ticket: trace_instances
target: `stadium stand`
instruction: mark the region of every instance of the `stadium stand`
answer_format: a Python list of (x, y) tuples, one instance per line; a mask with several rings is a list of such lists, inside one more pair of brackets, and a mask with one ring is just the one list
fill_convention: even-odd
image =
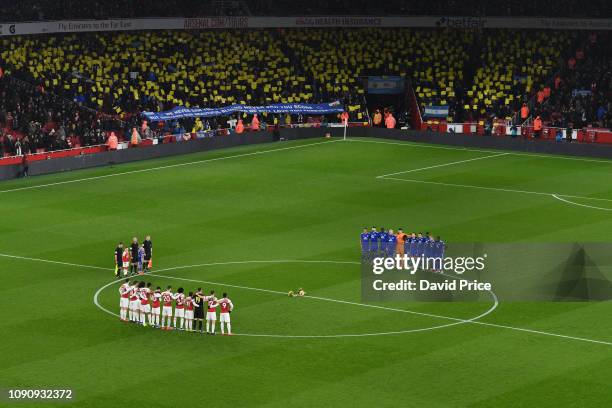
[[(176, 105), (210, 107), (235, 103), (252, 104), (307, 102), (326, 102), (340, 98), (352, 107), (355, 118), (364, 120), (363, 88), (347, 88), (355, 82), (355, 74), (335, 63), (326, 65), (324, 74), (320, 71), (317, 64), (310, 64), (312, 70), (303, 69), (306, 59), (303, 54), (296, 62), (297, 53), (281, 45), (282, 39), (272, 30), (237, 31), (163, 32), (71, 35), (35, 37), (15, 37), (1, 40), (4, 48), (1, 58), (8, 73), (25, 81), (33, 83), (61, 96), (109, 113), (116, 113), (167, 110)], [(329, 76), (333, 74), (339, 82), (333, 86)], [(338, 69), (342, 69), (342, 76), (334, 74)]]
[(113, 113), (166, 110), (176, 105), (209, 107), (233, 103), (263, 104), (277, 102), (326, 102), (338, 99), (346, 103), (353, 120), (365, 120), (364, 91), (361, 77), (369, 75), (391, 75), (410, 76), (424, 105), (444, 103), (454, 96), (454, 80), (462, 81), (465, 49), (472, 39), (470, 32), (459, 34), (448, 30), (372, 29), (339, 30), (335, 29), (303, 30), (276, 30), (123, 33), (119, 34), (96, 33), (92, 34), (6, 38), (2, 40), (3, 51), (0, 56), (7, 72), (25, 81), (41, 86), (54, 93), (108, 113)]
[[(6, 36), (0, 38), (0, 73), (2, 140), (5, 154), (14, 151), (10, 140), (23, 139), (32, 150), (51, 150), (102, 143), (111, 130), (122, 138), (141, 126), (140, 112), (168, 110), (176, 106), (217, 107), (232, 104), (262, 105), (272, 103), (314, 103), (340, 101), (348, 112), (350, 122), (366, 122), (370, 119), (365, 78), (371, 75), (392, 75), (407, 78), (408, 90), (415, 90), (415, 111), (424, 112), (426, 107), (449, 106), (448, 122), (488, 123), (500, 119), (516, 125), (529, 125), (539, 116), (544, 126), (608, 128), (612, 127), (612, 55), (609, 32), (595, 32), (499, 29), (401, 28), (292, 28), (279, 29), (148, 31)], [(196, 131), (226, 127), (228, 118), (212, 118), (207, 120), (187, 119), (153, 128), (152, 132)], [(299, 118), (263, 114), (262, 124), (290, 124)], [(389, 108), (407, 117), (407, 102)], [(70, 8), (75, 16), (89, 7), (99, 7), (94, 3)], [(173, 12), (190, 3), (172, 0)], [(520, 112), (523, 105), (530, 110), (524, 117)], [(389, 106), (371, 106), (372, 111)], [(315, 1), (312, 8), (323, 7)]]
[(570, 126), (577, 128), (588, 126), (611, 129), (612, 125), (612, 51), (609, 46), (611, 38), (609, 33), (596, 32), (581, 35), (573, 48), (566, 53), (561, 67), (559, 71), (548, 85), (551, 89), (551, 96), (549, 101), (541, 105), (539, 112), (543, 118), (561, 127)]
[(45, 150), (58, 150), (85, 145), (92, 145), (104, 143), (106, 138), (105, 127), (112, 128), (116, 125), (108, 122), (108, 118), (98, 115), (95, 111), (83, 108), (72, 101), (68, 101), (52, 93), (42, 92), (31, 85), (12, 78), (4, 77), (0, 79), (0, 122), (3, 126), (0, 130), (0, 136), (4, 153), (13, 156), (16, 152), (15, 142), (19, 139), (23, 153), (30, 153)]
[(523, 102), (529, 102), (529, 98), (551, 75), (558, 65), (561, 53), (571, 45), (571, 39), (567, 32), (549, 32), (497, 30), (487, 30), (480, 39), (482, 45), (477, 55), (480, 64), (474, 74), (472, 86), (467, 91), (466, 99), (462, 105), (466, 115), (459, 115), (456, 119), (469, 121), (488, 116), (509, 119), (513, 119)]

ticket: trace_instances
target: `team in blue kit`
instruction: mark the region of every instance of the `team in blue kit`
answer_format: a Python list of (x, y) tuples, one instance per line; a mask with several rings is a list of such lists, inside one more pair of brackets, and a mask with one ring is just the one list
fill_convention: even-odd
[(412, 257), (439, 258), (444, 258), (446, 246), (445, 242), (438, 235), (435, 239), (429, 232), (421, 233), (412, 233), (408, 234), (404, 233), (402, 228), (398, 228), (397, 233), (392, 229), (387, 230), (383, 227), (379, 228), (373, 227), (370, 230), (366, 227), (360, 235), (360, 243), (363, 260), (370, 260), (376, 257), (393, 257), (397, 254), (401, 255), (405, 254)]

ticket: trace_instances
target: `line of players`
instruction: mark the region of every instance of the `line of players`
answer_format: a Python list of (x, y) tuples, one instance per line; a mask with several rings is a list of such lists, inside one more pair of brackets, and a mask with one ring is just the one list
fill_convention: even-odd
[(370, 231), (366, 226), (360, 236), (360, 241), (363, 258), (370, 259), (377, 257), (393, 257), (397, 254), (415, 257), (425, 256), (427, 258), (443, 258), (446, 245), (438, 235), (435, 239), (429, 232), (423, 233), (412, 233), (408, 234), (404, 233), (402, 228), (398, 229), (396, 234), (393, 229), (386, 230), (382, 227), (378, 230), (373, 226)]
[[(125, 322), (132, 322), (165, 330), (171, 330), (175, 329), (196, 332), (203, 332), (202, 323), (204, 316), (202, 309), (207, 308), (206, 319), (206, 333), (214, 336), (217, 317), (216, 308), (220, 308), (220, 327), (222, 335), (232, 335), (230, 314), (233, 310), (234, 305), (225, 292), (221, 299), (216, 298), (214, 289), (208, 295), (204, 295), (202, 288), (198, 288), (196, 292), (190, 292), (186, 296), (182, 287), (178, 288), (176, 293), (172, 293), (172, 286), (168, 286), (164, 292), (159, 286), (155, 290), (151, 290), (151, 283), (126, 279), (119, 289), (120, 299), (120, 319)], [(199, 322), (199, 330), (195, 327)]]

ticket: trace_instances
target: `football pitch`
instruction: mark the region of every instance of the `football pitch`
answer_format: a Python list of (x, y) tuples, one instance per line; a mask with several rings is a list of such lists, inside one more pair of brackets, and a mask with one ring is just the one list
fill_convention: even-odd
[[(608, 302), (390, 302), (365, 303), (361, 302), (359, 233), (365, 225), (439, 234), (450, 245), (459, 242), (609, 242), (612, 229), (612, 161), (438, 146), (371, 139), (318, 139), (262, 144), (5, 182), (0, 185), (0, 265), (3, 302), (0, 389), (73, 389), (73, 403), (54, 403), (59, 406), (91, 407), (221, 405), (225, 406), (442, 407), (599, 407), (612, 405), (609, 380), (612, 376), (612, 305)], [(113, 279), (113, 251), (117, 242), (150, 234), (154, 243), (154, 272), (144, 278), (154, 286), (227, 291), (235, 306), (232, 318), (233, 337), (160, 330), (119, 322), (119, 281)], [(289, 299), (287, 292), (303, 286), (309, 296)], [(18, 406), (54, 406), (53, 402), (22, 403)]]

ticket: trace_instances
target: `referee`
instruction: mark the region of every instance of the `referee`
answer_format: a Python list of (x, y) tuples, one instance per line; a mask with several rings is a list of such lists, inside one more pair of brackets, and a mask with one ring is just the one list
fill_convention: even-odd
[(149, 235), (147, 235), (143, 243), (144, 251), (145, 251), (143, 269), (144, 273), (148, 272), (151, 263), (152, 257), (152, 251), (153, 245), (151, 239)]
[(131, 257), (130, 266), (130, 273), (134, 275), (138, 274), (138, 255), (139, 249), (138, 238), (134, 237), (131, 244), (130, 245), (130, 253)]
[(204, 306), (204, 300), (202, 290), (202, 288), (198, 288), (195, 294), (194, 299), (198, 307), (195, 308), (194, 313), (194, 317), (195, 323), (193, 328), (195, 332), (196, 331), (203, 332)]
[(115, 271), (115, 277), (118, 278), (121, 276), (122, 264), (123, 246), (123, 242), (119, 242), (115, 250), (115, 260), (116, 264)]

